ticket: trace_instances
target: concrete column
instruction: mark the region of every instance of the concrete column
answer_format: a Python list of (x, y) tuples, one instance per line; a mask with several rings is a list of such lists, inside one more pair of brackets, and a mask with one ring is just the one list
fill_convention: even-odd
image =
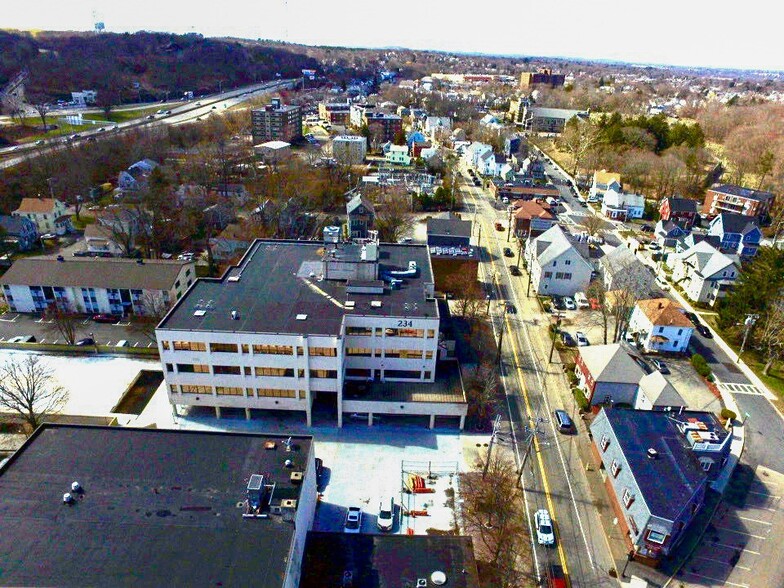
[(338, 423), (337, 424), (338, 428), (342, 428), (343, 419), (343, 415), (342, 411), (339, 406), (338, 409), (337, 415), (338, 419)]
[(430, 416), (429, 427), (430, 429), (434, 429), (435, 425), (435, 414), (431, 414)]
[(465, 415), (461, 415), (460, 418), (460, 422), (459, 427), (461, 431), (464, 430), (465, 420)]
[(217, 406), (215, 408), (215, 415), (217, 419), (220, 419), (221, 417), (221, 407)]
[(374, 413), (370, 412), (368, 414), (368, 426), (373, 426), (373, 414)]
[(306, 412), (306, 425), (309, 427), (313, 426), (312, 425), (312, 411), (311, 407), (308, 407), (305, 412)]
[(245, 408), (245, 414), (246, 420), (251, 420), (251, 409), (249, 408)]

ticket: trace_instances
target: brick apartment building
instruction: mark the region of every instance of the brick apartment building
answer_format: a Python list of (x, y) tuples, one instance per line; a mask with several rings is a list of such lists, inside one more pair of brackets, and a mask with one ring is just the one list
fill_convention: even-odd
[(703, 205), (702, 212), (712, 217), (725, 212), (738, 214), (748, 217), (756, 218), (761, 223), (766, 222), (775, 200), (775, 195), (770, 192), (762, 191), (729, 184), (713, 185), (707, 191)]
[(402, 118), (397, 115), (375, 112), (365, 112), (363, 119), (364, 122), (369, 128), (373, 125), (380, 125), (383, 130), (383, 135), (382, 142), (393, 141), (396, 134), (402, 131)]
[(339, 125), (348, 126), (350, 119), (350, 104), (347, 100), (346, 102), (330, 103), (319, 103), (318, 108), (319, 118), (334, 125)]
[(562, 87), (565, 82), (565, 74), (553, 74), (551, 69), (543, 68), (536, 72), (525, 72), (521, 73), (519, 87), (522, 90), (529, 90), (536, 85), (547, 85), (553, 88)]
[(252, 123), (252, 133), (254, 145), (275, 140), (290, 142), (302, 137), (302, 112), (299, 106), (281, 104), (281, 98), (273, 98), (271, 104), (251, 111)]

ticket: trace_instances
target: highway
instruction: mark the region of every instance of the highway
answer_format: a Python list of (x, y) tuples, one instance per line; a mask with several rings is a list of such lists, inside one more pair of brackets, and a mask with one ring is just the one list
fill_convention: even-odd
[[(506, 242), (506, 233), (495, 230), (495, 222), (507, 223), (506, 212), (494, 209), (489, 195), (479, 188), (464, 184), (461, 188), (466, 208), (473, 212), (473, 221), (480, 227), (484, 247), (480, 278), (492, 293), (491, 310), (496, 337), (505, 329), (501, 367), (502, 380), (506, 390), (510, 430), (506, 437), (512, 439), (518, 464), (522, 463), (527, 447), (528, 431), (537, 429), (523, 475), (524, 497), (531, 526), (534, 512), (543, 507), (549, 511), (556, 529), (557, 540), (555, 549), (537, 545), (533, 528), (532, 541), (536, 570), (542, 575), (548, 563), (558, 563), (565, 569), (575, 587), (617, 586), (617, 582), (606, 573), (614, 564), (599, 520), (588, 496), (589, 492), (575, 444), (575, 437), (557, 433), (551, 414), (557, 408), (565, 408), (580, 426), (578, 413), (565, 382), (560, 364), (548, 364), (549, 345), (546, 324), (539, 324), (539, 312), (535, 299), (526, 297), (526, 281), (524, 277), (512, 276), (504, 260), (517, 261), (503, 256), (503, 248), (515, 244)], [(507, 301), (515, 305), (517, 313), (504, 312)], [(570, 400), (568, 405), (564, 403), (564, 393)]]
[[(203, 119), (213, 113), (219, 113), (250, 99), (271, 91), (292, 87), (297, 81), (287, 79), (268, 82), (245, 87), (183, 103), (170, 109), (166, 106), (161, 107), (170, 110), (171, 114), (153, 115), (155, 118), (143, 118), (116, 124), (96, 125), (95, 130), (81, 131), (78, 139), (71, 141), (69, 145), (80, 145), (93, 139), (98, 140), (131, 130), (145, 127), (149, 128), (162, 125), (177, 125)], [(29, 158), (64, 147), (66, 136), (47, 139), (44, 145), (32, 144), (0, 149), (0, 169), (12, 167)]]

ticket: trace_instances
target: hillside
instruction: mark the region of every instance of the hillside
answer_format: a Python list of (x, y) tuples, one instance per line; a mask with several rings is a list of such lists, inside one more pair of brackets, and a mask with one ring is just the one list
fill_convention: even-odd
[(116, 104), (133, 101), (163, 98), (168, 90), (172, 97), (189, 90), (197, 94), (217, 91), (221, 83), (223, 89), (273, 79), (278, 72), (284, 77), (297, 77), (303, 68), (318, 69), (320, 63), (305, 54), (283, 48), (244, 44), (235, 41), (204, 38), (199, 35), (180, 35), (144, 32), (130, 34), (56, 33), (52, 32), (36, 33), (0, 31), (0, 86), (24, 67), (30, 71), (30, 79), (26, 88), (28, 96), (42, 94), (51, 100), (70, 99), (70, 92), (93, 88)]

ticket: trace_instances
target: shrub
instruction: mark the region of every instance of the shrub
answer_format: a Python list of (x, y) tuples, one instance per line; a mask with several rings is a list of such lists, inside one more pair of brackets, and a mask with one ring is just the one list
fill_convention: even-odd
[(707, 378), (711, 375), (711, 370), (703, 356), (699, 354), (693, 354), (690, 361), (696, 372), (702, 377)]
[(573, 390), (573, 394), (580, 410), (583, 412), (586, 412), (590, 410), (590, 405), (582, 390), (575, 387)]
[(720, 414), (723, 419), (732, 421), (736, 419), (737, 418), (737, 414), (733, 411), (725, 407), (725, 408), (722, 409)]

